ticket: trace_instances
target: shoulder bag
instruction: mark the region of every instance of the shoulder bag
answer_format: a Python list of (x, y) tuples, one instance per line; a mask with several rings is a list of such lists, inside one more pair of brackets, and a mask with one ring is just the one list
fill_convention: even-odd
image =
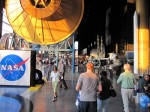
[(111, 83), (110, 86), (110, 96), (112, 97), (116, 97), (117, 95), (116, 91), (115, 90), (112, 85)]

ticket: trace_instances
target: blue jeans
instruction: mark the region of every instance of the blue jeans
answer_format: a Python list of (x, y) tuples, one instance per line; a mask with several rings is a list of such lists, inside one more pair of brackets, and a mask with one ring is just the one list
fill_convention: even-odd
[(97, 109), (98, 111), (96, 112), (108, 112), (108, 110), (109, 98), (105, 100), (101, 100), (97, 98)]

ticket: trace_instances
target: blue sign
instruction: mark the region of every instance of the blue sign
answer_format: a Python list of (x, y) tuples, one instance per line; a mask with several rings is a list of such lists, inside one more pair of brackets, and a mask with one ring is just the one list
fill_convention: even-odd
[(25, 63), (29, 58), (25, 60), (24, 60), (20, 57), (17, 55), (11, 54), (6, 56), (1, 60), (0, 65), (0, 72), (3, 78), (9, 81), (15, 81), (21, 78), (24, 74), (26, 70), (26, 66)]

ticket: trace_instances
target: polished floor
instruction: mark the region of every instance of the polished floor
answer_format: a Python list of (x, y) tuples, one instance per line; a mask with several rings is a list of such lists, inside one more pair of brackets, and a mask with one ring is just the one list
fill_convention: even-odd
[[(53, 95), (52, 88), (49, 82), (43, 85), (37, 85), (34, 87), (15, 87), (1, 86), (0, 89), (0, 112), (77, 112), (77, 109), (75, 104), (77, 93), (76, 89), (75, 91), (75, 87), (79, 74), (81, 73), (77, 73), (71, 74), (70, 71), (72, 71), (68, 69), (66, 72), (66, 76), (65, 76), (68, 87), (67, 91), (66, 89), (65, 91), (64, 88), (59, 88), (58, 91), (58, 97), (56, 101), (54, 102), (52, 101)], [(120, 85), (116, 84), (117, 77), (113, 76), (111, 79), (114, 87), (116, 89), (117, 93), (117, 97), (111, 97), (110, 99), (109, 108), (109, 112), (123, 112), (123, 107), (122, 100), (120, 92)], [(150, 112), (148, 109), (149, 108), (143, 108), (138, 104), (136, 104), (133, 96), (133, 100), (130, 103), (130, 112)], [(45, 75), (47, 74), (47, 70), (46, 69), (42, 70), (41, 68), (42, 73)]]

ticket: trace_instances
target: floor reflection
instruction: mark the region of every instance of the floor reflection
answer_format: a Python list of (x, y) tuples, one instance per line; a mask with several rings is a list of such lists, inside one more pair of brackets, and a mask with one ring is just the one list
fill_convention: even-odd
[(20, 95), (29, 89), (27, 88), (29, 87), (9, 87), (3, 86), (5, 87), (0, 87), (1, 94), (0, 99), (0, 112), (32, 112), (33, 110), (33, 103), (28, 99)]
[(0, 96), (0, 105), (1, 103), (0, 108), (1, 110), (0, 111), (3, 112), (20, 112), (21, 108), (21, 105), (19, 101), (13, 98), (4, 96)]

